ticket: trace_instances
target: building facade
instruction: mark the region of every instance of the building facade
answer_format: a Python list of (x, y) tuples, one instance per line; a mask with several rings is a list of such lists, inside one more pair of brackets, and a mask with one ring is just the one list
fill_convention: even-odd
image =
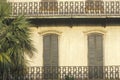
[[(32, 32), (32, 34), (31, 38), (33, 41), (34, 45), (37, 50), (32, 58), (28, 58), (30, 62), (29, 61), (29, 66), (111, 66), (116, 66), (120, 65), (120, 1), (101, 1), (103, 0), (97, 1), (98, 0), (92, 1), (55, 1), (57, 0), (49, 1), (28, 1), (24, 1), (22, 2), (18, 1), (9, 1), (11, 4), (12, 8), (12, 12), (11, 17), (14, 17), (20, 14), (24, 14), (31, 22), (33, 24), (30, 28)], [(115, 68), (113, 67), (112, 70), (110, 68), (111, 71)]]
[[(73, 27), (67, 26), (47, 26), (43, 26), (36, 28), (37, 27), (32, 27), (33, 31), (33, 35), (32, 38), (36, 47), (38, 51), (34, 57), (32, 61), (33, 61), (31, 65), (42, 66), (43, 64), (43, 58), (44, 48), (46, 47), (45, 44), (44, 40), (46, 39), (47, 35), (52, 37), (52, 33), (54, 37), (55, 34), (57, 38), (56, 40), (57, 42), (52, 44), (55, 45), (56, 43), (56, 46), (52, 48), (51, 47), (51, 51), (53, 49), (57, 50), (57, 56), (59, 56), (58, 60), (60, 66), (88, 66), (89, 59), (90, 55), (96, 55), (96, 56), (92, 56), (91, 56), (93, 60), (93, 57), (96, 57), (97, 59), (100, 55), (102, 57), (101, 59), (103, 63), (101, 64), (105, 66), (110, 65), (118, 65), (120, 64), (119, 59), (119, 52), (120, 48), (119, 41), (120, 40), (119, 35), (120, 29), (118, 25), (110, 25), (103, 27), (105, 26), (95, 25), (87, 25), (85, 24), (81, 26), (71, 26)], [(94, 49), (96, 53), (96, 48), (94, 47), (98, 47), (98, 52), (95, 54), (94, 54)], [(97, 57), (97, 54), (99, 56)], [(93, 52), (89, 52), (92, 51), (93, 51)], [(48, 49), (47, 51), (49, 51)]]

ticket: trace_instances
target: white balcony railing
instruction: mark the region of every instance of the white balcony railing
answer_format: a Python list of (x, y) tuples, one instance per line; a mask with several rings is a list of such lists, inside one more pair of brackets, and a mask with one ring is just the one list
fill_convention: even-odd
[(116, 1), (112, 0), (114, 1), (64, 1), (48, 2), (43, 1), (45, 2), (10, 2), (11, 7), (12, 5), (12, 10), (11, 17), (17, 16), (21, 14), (23, 14), (27, 17), (40, 18), (47, 18), (52, 17), (63, 18), (67, 17), (69, 18), (73, 17), (73, 18), (77, 17), (75, 18), (84, 17), (120, 17), (120, 1)]
[(12, 69), (12, 70), (10, 69), (3, 71), (1, 68), (0, 72), (0, 76), (1, 74), (0, 80), (120, 80), (120, 66), (46, 66), (42, 67), (38, 66), (35, 66), (26, 68), (25, 69), (20, 67), (16, 69)]

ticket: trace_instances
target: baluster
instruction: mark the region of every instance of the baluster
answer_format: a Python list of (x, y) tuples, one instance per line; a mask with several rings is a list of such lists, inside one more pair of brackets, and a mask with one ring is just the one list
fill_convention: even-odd
[(63, 2), (59, 2), (59, 14), (65, 15), (64, 14), (64, 9), (63, 11), (64, 7), (64, 6)]
[(113, 68), (113, 66), (110, 66), (109, 70), (110, 68), (110, 79), (113, 79), (114, 75)]
[(34, 15), (37, 16), (38, 14), (38, 8), (39, 10), (38, 2), (34, 2)]
[(80, 5), (79, 7), (79, 2), (77, 0), (74, 5), (75, 7), (74, 6), (75, 10), (74, 8), (75, 15), (79, 13)]
[(17, 2), (12, 3), (14, 4), (13, 10), (14, 10), (13, 14), (14, 16), (18, 15), (18, 8), (17, 10), (18, 6), (17, 8)]
[(24, 3), (23, 4), (23, 14), (26, 15), (28, 14), (28, 9), (27, 11), (28, 3), (26, 2)]
[(40, 71), (40, 67), (36, 67), (36, 80), (42, 79), (40, 78), (41, 74)]
[(66, 1), (64, 4), (64, 10), (65, 8), (64, 13), (65, 14), (69, 14), (70, 10), (69, 12), (69, 5), (67, 4), (70, 4)]
[(58, 14), (58, 2), (54, 2), (54, 14)]
[(115, 79), (119, 79), (119, 67), (117, 66), (115, 66)]
[(82, 1), (80, 1), (80, 14), (84, 14), (84, 4), (86, 4)]
[(113, 1), (112, 2), (111, 0), (110, 5), (111, 9), (110, 7), (111, 13), (109, 14), (114, 14), (115, 8), (114, 9), (115, 5)]
[(31, 2), (29, 2), (29, 15), (32, 16), (33, 12), (33, 3)]

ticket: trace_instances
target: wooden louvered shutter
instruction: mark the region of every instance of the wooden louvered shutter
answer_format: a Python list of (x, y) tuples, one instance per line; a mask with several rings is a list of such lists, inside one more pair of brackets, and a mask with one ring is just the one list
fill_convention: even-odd
[(51, 66), (50, 61), (50, 45), (51, 39), (49, 35), (46, 36), (46, 34), (43, 39), (43, 65), (46, 66)]
[(51, 61), (52, 65), (53, 66), (58, 66), (58, 35), (55, 35), (55, 34), (51, 36), (51, 53), (52, 63)]
[(92, 33), (94, 34), (89, 34), (88, 37), (88, 66), (92, 66), (93, 67), (89, 67), (89, 78), (102, 78), (103, 77), (102, 73), (103, 73), (102, 69), (103, 71), (102, 65), (103, 67), (103, 35), (102, 34)]
[(96, 55), (97, 60), (97, 64), (95, 65), (99, 66), (103, 66), (103, 39), (102, 35), (98, 34), (100, 35), (96, 35), (96, 53), (97, 57)]
[(102, 34), (91, 34), (89, 35), (88, 36), (88, 65), (91, 66), (103, 66), (103, 39)]
[(47, 34), (49, 35), (45, 35), (43, 38), (43, 59), (44, 71), (43, 75), (44, 73), (43, 77), (46, 79), (57, 79), (58, 77), (58, 69), (57, 71), (56, 67), (53, 66), (58, 66), (58, 59), (59, 61), (58, 56), (58, 35), (54, 34)]
[(45, 35), (43, 39), (43, 62), (44, 66), (58, 66), (58, 35), (54, 34), (47, 34), (49, 35)]

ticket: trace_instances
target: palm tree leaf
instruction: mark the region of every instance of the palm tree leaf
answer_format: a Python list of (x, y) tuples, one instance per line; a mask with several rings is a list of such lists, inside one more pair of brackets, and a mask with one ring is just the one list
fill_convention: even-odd
[(30, 57), (33, 56), (34, 51), (36, 51), (36, 49), (35, 49), (31, 39), (30, 36), (31, 35), (29, 27), (29, 23), (26, 18), (22, 15), (17, 17), (12, 20), (8, 19), (8, 18), (10, 15), (10, 8), (8, 4), (4, 1), (2, 2), (0, 2), (0, 67), (3, 63), (5, 64), (10, 63), (10, 65), (6, 66), (6, 68), (8, 67), (12, 69), (14, 72), (16, 68), (17, 69), (21, 67), (22, 68), (26, 67), (27, 65), (26, 66), (27, 59), (26, 61), (25, 55), (29, 55)]
[(0, 19), (3, 19), (10, 16), (10, 9), (11, 11), (9, 4), (10, 3), (6, 3), (6, 0), (1, 0), (0, 3)]
[(11, 59), (10, 59), (9, 55), (8, 55), (5, 53), (0, 53), (0, 63), (11, 63)]

